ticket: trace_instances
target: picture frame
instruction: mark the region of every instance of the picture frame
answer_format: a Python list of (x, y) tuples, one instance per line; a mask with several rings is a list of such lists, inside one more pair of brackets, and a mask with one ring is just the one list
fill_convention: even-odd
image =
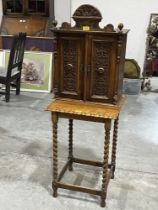
[(5, 66), (5, 51), (4, 50), (0, 50), (0, 66), (3, 66), (1, 67)]
[[(49, 52), (48, 52), (27, 51), (24, 54), (23, 64), (21, 76), (21, 91), (32, 91), (37, 92), (35, 91), (42, 92), (51, 92), (52, 70), (52, 65), (53, 53)], [(5, 65), (7, 66), (10, 51), (5, 51)]]
[(149, 27), (151, 25), (154, 18), (157, 17), (158, 17), (158, 14), (156, 13), (152, 13), (150, 14)]

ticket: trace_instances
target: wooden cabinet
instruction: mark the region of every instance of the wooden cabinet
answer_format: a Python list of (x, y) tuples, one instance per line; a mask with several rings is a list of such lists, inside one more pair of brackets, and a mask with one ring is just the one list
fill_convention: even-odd
[(3, 35), (13, 35), (19, 32), (26, 32), (27, 34), (27, 36), (33, 36), (44, 37), (47, 35), (48, 27), (48, 18), (46, 17), (40, 17), (40, 18), (36, 16), (32, 18), (33, 17), (28, 16), (18, 17), (13, 17), (3, 16), (0, 30), (0, 34)]
[(22, 32), (26, 32), (28, 37), (29, 36), (34, 36), (41, 37), (52, 36), (52, 34), (49, 29), (50, 29), (50, 25), (52, 21), (54, 18), (54, 0), (4, 0), (2, 1), (3, 7), (3, 14), (1, 23), (0, 34), (3, 35), (14, 35), (15, 33)]
[(34, 15), (49, 16), (49, 4), (48, 6), (49, 1), (47, 0), (3, 0), (3, 9), (4, 15), (16, 16), (21, 15)]
[(73, 18), (76, 22), (76, 25), (72, 27), (69, 23), (63, 23), (61, 27), (52, 29), (55, 35), (57, 44), (56, 45), (56, 57), (54, 73), (54, 92), (56, 97), (73, 99), (105, 103), (110, 103), (115, 104), (120, 98), (122, 93), (123, 73), (124, 65), (127, 34), (128, 30), (122, 30), (123, 25), (121, 23), (116, 30), (110, 23), (102, 29), (101, 29), (98, 24), (102, 18), (100, 13), (97, 9), (90, 5), (82, 5), (74, 12)]

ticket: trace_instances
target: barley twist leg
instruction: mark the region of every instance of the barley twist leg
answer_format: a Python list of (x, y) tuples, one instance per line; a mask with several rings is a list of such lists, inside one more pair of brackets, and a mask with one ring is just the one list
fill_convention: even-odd
[(70, 160), (69, 169), (71, 172), (73, 169), (72, 165), (73, 161), (73, 120), (71, 119), (69, 119), (69, 154), (68, 159)]
[(112, 151), (111, 160), (111, 165), (113, 169), (112, 171), (112, 175), (111, 178), (114, 179), (114, 175), (116, 164), (116, 156), (117, 142), (118, 130), (119, 116), (116, 120), (115, 118), (114, 124), (113, 137)]
[(108, 176), (108, 164), (109, 150), (110, 136), (111, 120), (109, 119), (108, 118), (105, 122), (105, 135), (104, 148), (104, 152), (103, 167), (102, 183), (101, 201), (101, 207), (105, 207), (106, 203), (105, 201), (107, 192)]
[(57, 158), (58, 152), (57, 137), (57, 132), (58, 124), (57, 126), (58, 120), (58, 115), (57, 117), (56, 113), (52, 113), (52, 117), (53, 133), (53, 180), (52, 184), (53, 192), (53, 197), (57, 197), (57, 185), (56, 187), (58, 172), (58, 158), (57, 160), (58, 156)]

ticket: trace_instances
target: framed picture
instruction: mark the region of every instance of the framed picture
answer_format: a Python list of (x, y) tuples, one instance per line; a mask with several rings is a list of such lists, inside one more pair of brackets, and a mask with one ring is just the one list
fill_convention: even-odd
[(150, 16), (149, 24), (147, 29), (147, 33), (150, 35), (154, 36), (154, 37), (158, 38), (158, 14), (154, 13), (153, 12)]
[(5, 66), (5, 51), (4, 50), (0, 50), (0, 66)]
[[(28, 51), (30, 52), (25, 52), (24, 55), (22, 70), (21, 77), (21, 90), (26, 91), (33, 91), (46, 92), (50, 92), (51, 90), (51, 85), (52, 65), (52, 60), (53, 58), (52, 53), (48, 52), (44, 52)], [(9, 58), (9, 51), (5, 51), (5, 62), (6, 66)]]
[(158, 18), (158, 14), (154, 13), (150, 14), (150, 15), (149, 28), (153, 23), (153, 21), (157, 20), (156, 22), (158, 22)]

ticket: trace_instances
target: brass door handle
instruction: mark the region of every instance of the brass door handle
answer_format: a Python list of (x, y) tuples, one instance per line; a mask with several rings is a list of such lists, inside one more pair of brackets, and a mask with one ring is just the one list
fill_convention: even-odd
[(68, 65), (67, 63), (67, 69), (70, 70), (73, 68), (73, 65), (69, 63)]
[(103, 74), (105, 70), (105, 69), (101, 67), (97, 69), (97, 71), (99, 74)]

